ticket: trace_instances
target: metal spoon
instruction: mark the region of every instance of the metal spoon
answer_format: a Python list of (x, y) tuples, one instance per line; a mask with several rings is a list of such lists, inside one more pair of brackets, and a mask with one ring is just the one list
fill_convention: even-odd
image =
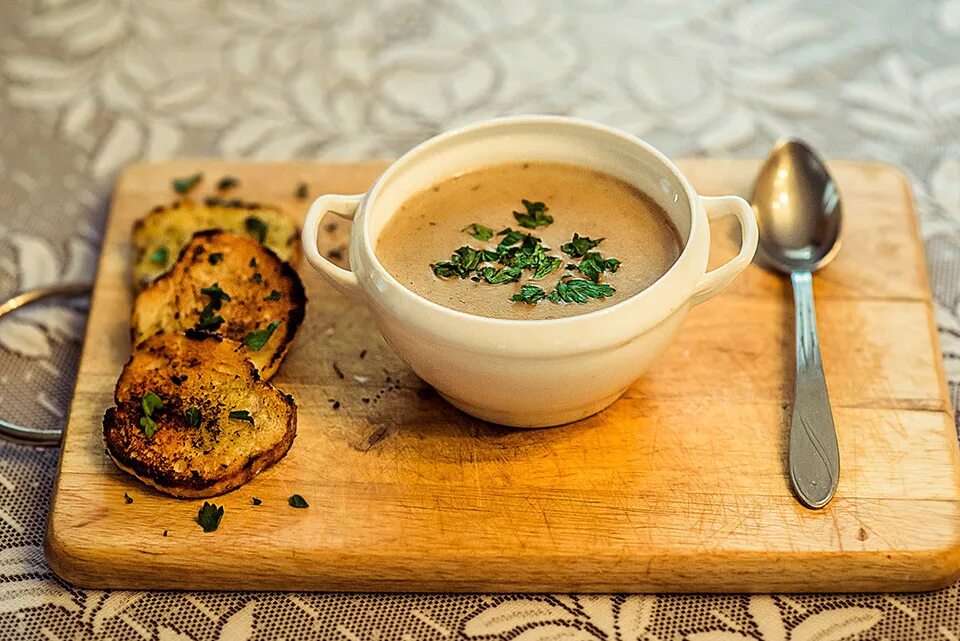
[(751, 200), (760, 228), (759, 253), (766, 266), (790, 275), (792, 283), (796, 316), (796, 367), (795, 396), (789, 440), (789, 471), (794, 494), (802, 504), (811, 509), (823, 508), (833, 498), (839, 479), (839, 456), (836, 433), (821, 360), (813, 297), (812, 273), (832, 260), (839, 249), (839, 234), (842, 216), (840, 196), (835, 183), (824, 164), (811, 148), (799, 140), (787, 140), (777, 144), (764, 164), (756, 180)]

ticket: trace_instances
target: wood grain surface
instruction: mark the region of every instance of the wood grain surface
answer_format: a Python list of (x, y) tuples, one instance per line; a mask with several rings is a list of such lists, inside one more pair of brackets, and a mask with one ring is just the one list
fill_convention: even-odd
[[(297, 399), (299, 433), (289, 456), (247, 486), (215, 500), (226, 509), (219, 530), (206, 535), (194, 520), (202, 501), (181, 501), (156, 493), (118, 470), (104, 453), (100, 422), (129, 351), (130, 226), (152, 206), (173, 200), (170, 177), (203, 170), (200, 197), (225, 173), (241, 178), (236, 196), (279, 204), (300, 218), (309, 203), (293, 193), (302, 180), (316, 194), (362, 192), (376, 178), (384, 163), (339, 164), (295, 163), (259, 164), (187, 160), (131, 167), (116, 188), (47, 530), (46, 557), (59, 576), (86, 587), (166, 589), (428, 591), (879, 591), (931, 589), (947, 585), (960, 576), (960, 456), (937, 343), (922, 247), (908, 184), (901, 173), (885, 165), (831, 162), (844, 198), (843, 251), (815, 280), (823, 359), (839, 434), (842, 473), (835, 500), (822, 512), (807, 511), (792, 499), (786, 471), (786, 445), (793, 381), (793, 316), (788, 283), (752, 265), (727, 293), (693, 310), (678, 337), (644, 379), (603, 414), (566, 427), (516, 431), (474, 421), (437, 398), (391, 353), (362, 307), (336, 294), (305, 263), (299, 266), (309, 297), (306, 322), (274, 382)], [(757, 162), (697, 159), (680, 163), (701, 194), (747, 193)], [(734, 253), (734, 223), (714, 226), (713, 264)], [(321, 232), (324, 249), (341, 247), (347, 229)], [(286, 499), (296, 492), (308, 499), (309, 509), (291, 509)]]

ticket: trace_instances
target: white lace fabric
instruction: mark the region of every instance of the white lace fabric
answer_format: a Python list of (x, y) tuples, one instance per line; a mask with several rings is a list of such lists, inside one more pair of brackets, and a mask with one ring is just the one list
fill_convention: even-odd
[[(5, 0), (0, 9), (0, 297), (43, 284), (92, 279), (112, 181), (128, 162), (181, 156), (344, 159), (394, 156), (435, 133), (462, 123), (510, 113), (557, 113), (592, 118), (640, 135), (671, 155), (761, 156), (783, 135), (800, 135), (828, 156), (892, 162), (908, 172), (917, 198), (951, 395), (957, 405), (960, 374), (960, 0), (669, 1), (583, 0), (512, 2), (505, 0), (378, 0), (374, 2), (270, 0), (131, 2), (120, 0)], [(58, 453), (0, 443), (0, 639), (494, 639), (594, 639), (819, 641), (901, 639), (960, 640), (960, 597), (957, 586), (931, 594), (748, 596), (397, 595), (121, 592), (78, 589), (60, 582), (44, 563), (41, 544)], [(0, 417), (46, 428), (64, 423), (83, 331), (84, 308), (75, 304), (52, 304), (27, 311), (0, 323)]]

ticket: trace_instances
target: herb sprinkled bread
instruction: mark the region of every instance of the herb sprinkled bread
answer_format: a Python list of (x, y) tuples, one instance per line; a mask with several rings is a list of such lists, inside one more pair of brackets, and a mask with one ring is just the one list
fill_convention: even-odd
[(153, 335), (135, 350), (117, 382), (114, 406), (106, 411), (102, 425), (107, 451), (120, 468), (161, 491), (182, 498), (210, 497), (235, 489), (283, 457), (292, 445), (296, 432), (296, 407), (293, 399), (260, 378), (239, 344), (205, 332), (190, 332)]
[(267, 380), (276, 372), (303, 318), (306, 299), (302, 284), (296, 272), (269, 249), (252, 238), (222, 231), (213, 230), (196, 233), (184, 247), (172, 268), (137, 295), (131, 321), (134, 346), (160, 331), (168, 333), (194, 329), (211, 332), (240, 343), (242, 354), (253, 362), (262, 377)]
[(256, 239), (268, 247), (282, 260), (296, 264), (300, 254), (299, 231), (294, 221), (274, 207), (241, 201), (212, 198), (202, 204), (189, 202), (157, 207), (134, 225), (133, 234), (134, 265), (132, 270), (135, 288), (139, 289), (155, 279), (169, 269), (184, 246), (196, 232), (217, 229), (229, 231)]

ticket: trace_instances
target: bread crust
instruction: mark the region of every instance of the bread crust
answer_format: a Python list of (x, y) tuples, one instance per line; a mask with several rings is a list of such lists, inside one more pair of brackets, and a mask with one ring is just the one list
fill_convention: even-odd
[[(253, 362), (263, 378), (268, 379), (274, 375), (286, 354), (305, 315), (306, 297), (302, 282), (297, 273), (288, 263), (282, 261), (267, 247), (248, 237), (220, 230), (197, 232), (183, 248), (172, 268), (143, 289), (136, 298), (131, 318), (131, 337), (135, 347), (156, 333), (184, 331), (198, 326), (212, 298), (203, 289), (216, 285), (230, 297), (209, 313), (225, 319), (218, 328), (207, 327), (212, 332), (241, 344), (252, 333), (265, 330), (273, 321), (280, 324), (259, 350), (244, 344), (245, 356)], [(214, 263), (210, 256), (215, 254), (220, 255)]]
[(297, 265), (301, 256), (300, 231), (295, 222), (275, 206), (235, 199), (231, 200), (212, 198), (209, 203), (177, 202), (167, 206), (158, 206), (134, 224), (132, 235), (134, 257), (132, 271), (134, 289), (138, 291), (168, 270), (183, 247), (196, 232), (218, 229), (252, 237), (254, 233), (247, 227), (247, 220), (254, 216), (267, 226), (263, 244), (268, 247), (282, 260)]
[[(119, 468), (164, 493), (180, 498), (206, 498), (227, 492), (244, 484), (285, 455), (295, 439), (297, 423), (296, 405), (292, 397), (260, 378), (255, 368), (244, 356), (238, 344), (215, 335), (192, 331), (188, 333), (158, 334), (147, 339), (127, 362), (117, 383), (114, 397), (115, 407), (108, 408), (103, 418), (103, 436), (107, 451)], [(163, 400), (163, 407), (152, 412), (152, 419), (158, 427), (149, 437), (139, 423), (144, 413), (140, 400), (151, 391)], [(198, 425), (191, 425), (186, 416), (186, 409), (197, 408), (201, 417)], [(254, 423), (229, 417), (231, 411), (246, 409)]]

